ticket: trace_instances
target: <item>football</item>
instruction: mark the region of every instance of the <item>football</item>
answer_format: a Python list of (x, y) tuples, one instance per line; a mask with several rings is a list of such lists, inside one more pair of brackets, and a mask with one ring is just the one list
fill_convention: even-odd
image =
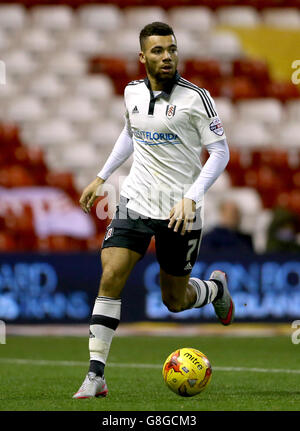
[(189, 397), (197, 395), (207, 387), (212, 377), (212, 370), (211, 365), (207, 357), (201, 352), (193, 348), (180, 348), (169, 355), (164, 364), (162, 372), (164, 381), (170, 390), (183, 397)]

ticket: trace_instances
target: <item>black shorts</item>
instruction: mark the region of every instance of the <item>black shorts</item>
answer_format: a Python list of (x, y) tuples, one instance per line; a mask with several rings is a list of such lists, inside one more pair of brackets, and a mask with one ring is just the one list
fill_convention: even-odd
[(183, 276), (190, 273), (198, 255), (201, 239), (201, 228), (193, 230), (182, 235), (178, 232), (174, 232), (174, 225), (172, 229), (168, 228), (169, 220), (153, 219), (142, 216), (126, 208), (127, 198), (121, 197), (113, 219), (108, 227), (103, 241), (102, 248), (113, 247), (120, 247), (132, 250), (144, 256), (150, 243), (152, 236), (155, 237), (156, 256), (161, 268), (168, 274), (176, 276)]

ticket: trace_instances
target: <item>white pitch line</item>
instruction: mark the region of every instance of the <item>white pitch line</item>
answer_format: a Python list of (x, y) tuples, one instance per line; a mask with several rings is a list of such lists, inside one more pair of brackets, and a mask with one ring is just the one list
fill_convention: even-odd
[[(29, 359), (7, 358), (0, 358), (0, 363), (6, 363), (24, 365), (31, 365), (54, 366), (87, 366), (89, 361), (73, 361), (39, 360)], [(278, 369), (258, 368), (236, 367), (217, 367), (212, 366), (213, 370), (218, 371), (233, 372), (231, 371), (242, 372), (247, 372), (270, 373), (279, 373), (300, 374), (300, 369)], [(108, 363), (108, 367), (133, 368), (140, 368), (159, 369), (163, 367), (158, 364), (150, 364), (118, 363)]]
[(222, 371), (233, 371), (250, 372), (269, 373), (283, 373), (300, 374), (300, 369), (297, 370), (293, 369), (277, 369), (257, 368), (237, 367), (213, 367), (212, 366), (213, 370)]

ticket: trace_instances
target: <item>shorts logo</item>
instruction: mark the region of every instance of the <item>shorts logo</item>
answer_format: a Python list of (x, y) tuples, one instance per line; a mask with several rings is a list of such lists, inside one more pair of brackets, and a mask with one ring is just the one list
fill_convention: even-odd
[(113, 228), (109, 228), (105, 236), (104, 240), (106, 240), (112, 236), (113, 234)]
[(185, 265), (184, 270), (192, 270), (192, 266), (190, 262), (189, 262)]
[(167, 105), (166, 114), (167, 118), (171, 119), (175, 114), (176, 106), (177, 105)]
[(209, 127), (211, 131), (212, 131), (219, 136), (223, 135), (224, 134), (224, 130), (221, 122), (219, 118), (217, 117), (210, 123)]
[(132, 111), (132, 114), (136, 114), (140, 112), (139, 111), (137, 107), (138, 106), (135, 106)]

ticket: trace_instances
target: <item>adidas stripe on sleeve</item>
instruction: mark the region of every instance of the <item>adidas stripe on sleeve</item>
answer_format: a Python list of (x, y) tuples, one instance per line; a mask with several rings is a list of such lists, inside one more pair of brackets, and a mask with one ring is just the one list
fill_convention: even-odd
[(188, 81), (180, 77), (178, 84), (180, 86), (194, 91), (200, 97), (195, 97), (191, 109), (191, 119), (201, 138), (201, 145), (207, 145), (226, 138), (224, 130), (216, 109), (215, 103), (207, 89), (200, 88)]

